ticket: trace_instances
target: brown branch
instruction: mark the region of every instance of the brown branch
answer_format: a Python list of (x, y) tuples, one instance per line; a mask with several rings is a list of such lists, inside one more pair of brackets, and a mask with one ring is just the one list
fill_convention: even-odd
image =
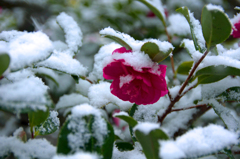
[(173, 109), (172, 108), (171, 112), (178, 111), (186, 110), (200, 107), (207, 106), (207, 104), (200, 104), (202, 105), (198, 105), (185, 108)]
[(168, 88), (167, 87), (168, 91), (168, 95), (171, 102), (172, 101), (172, 97)]
[(178, 102), (182, 96), (183, 95), (181, 95), (183, 91), (187, 85), (190, 79), (193, 75), (195, 71), (199, 65), (203, 60), (205, 58), (209, 51), (207, 50), (198, 61), (194, 66), (193, 68), (190, 72), (187, 78), (181, 87), (177, 95), (171, 102), (165, 112), (160, 118), (158, 115), (158, 122), (161, 123), (162, 123), (166, 116), (170, 113), (171, 113), (172, 109), (176, 102)]

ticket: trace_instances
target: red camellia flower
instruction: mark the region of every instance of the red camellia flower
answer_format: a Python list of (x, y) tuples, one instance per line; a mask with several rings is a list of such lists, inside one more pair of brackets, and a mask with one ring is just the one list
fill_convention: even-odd
[(107, 61), (103, 70), (103, 77), (109, 80), (113, 80), (113, 81), (110, 87), (112, 94), (125, 101), (129, 101), (133, 103), (146, 105), (147, 104), (152, 104), (158, 101), (160, 98), (168, 93), (167, 86), (165, 79), (166, 69), (167, 65), (159, 65), (151, 60), (148, 55), (144, 54), (145, 53), (133, 52), (123, 47), (114, 50), (111, 57)]
[(233, 33), (232, 31), (232, 36), (235, 38), (240, 38), (240, 19), (238, 22), (234, 24)]

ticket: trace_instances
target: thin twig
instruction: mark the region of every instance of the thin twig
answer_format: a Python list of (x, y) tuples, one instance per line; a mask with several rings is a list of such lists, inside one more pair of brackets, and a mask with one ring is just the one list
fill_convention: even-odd
[(207, 104), (200, 104), (202, 105), (198, 105), (185, 108), (173, 109), (172, 108), (171, 112), (178, 111), (186, 110), (200, 107), (207, 106)]
[(181, 94), (181, 98), (183, 96), (188, 92), (197, 86), (197, 83), (191, 87), (187, 90)]
[(203, 60), (205, 58), (209, 51), (207, 50), (203, 55), (194, 66), (192, 70), (190, 72), (187, 78), (181, 87), (177, 95), (176, 96), (171, 102), (165, 112), (160, 118), (158, 115), (158, 122), (161, 123), (162, 123), (165, 118), (168, 114), (172, 112), (172, 109), (176, 102), (178, 102), (182, 96), (183, 95), (181, 95), (184, 89), (187, 85), (190, 79), (199, 65)]
[(168, 88), (167, 87), (168, 91), (168, 95), (171, 102), (173, 99)]

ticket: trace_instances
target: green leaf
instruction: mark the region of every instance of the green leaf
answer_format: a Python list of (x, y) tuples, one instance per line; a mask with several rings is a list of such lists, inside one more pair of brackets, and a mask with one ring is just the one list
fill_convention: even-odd
[(68, 136), (71, 132), (72, 131), (68, 129), (68, 126), (70, 121), (68, 120), (66, 120), (61, 129), (58, 137), (57, 150), (57, 154), (69, 154), (71, 151), (71, 149), (68, 144)]
[(164, 26), (165, 28), (166, 26), (166, 24), (165, 19), (163, 14), (162, 16), (162, 13), (155, 7), (157, 6), (154, 6), (146, 0), (137, 0), (140, 2), (144, 4), (158, 17), (162, 22)]
[(143, 149), (143, 151), (147, 159), (158, 159), (159, 153), (159, 148), (160, 146), (158, 140), (167, 140), (168, 138), (168, 136), (160, 129), (156, 129), (152, 130), (149, 134), (146, 135), (145, 133), (140, 131), (137, 129), (135, 132), (136, 137), (140, 143)]
[(36, 73), (35, 75), (39, 77), (45, 77), (51, 80), (58, 86), (59, 86), (59, 83), (56, 81), (58, 80), (48, 74), (42, 73)]
[(198, 77), (198, 84), (204, 84), (216, 82), (230, 75), (239, 76), (240, 76), (240, 69), (228, 66), (223, 65), (219, 65), (217, 66), (209, 66), (201, 69), (196, 72), (194, 79)]
[(186, 75), (188, 75), (190, 70), (191, 70), (193, 63), (193, 61), (184, 61), (186, 62), (182, 62), (178, 67), (176, 72), (179, 74)]
[(232, 29), (231, 23), (229, 19), (225, 13), (218, 9), (209, 9), (207, 4), (203, 8), (202, 13), (201, 20), (203, 35), (207, 45), (208, 50), (210, 47), (223, 42), (224, 41), (230, 36)]
[(174, 49), (170, 48), (166, 51), (168, 52), (165, 52), (161, 51), (157, 44), (152, 42), (147, 42), (143, 44), (141, 48), (141, 52), (142, 51), (149, 55), (149, 56), (154, 62), (158, 62), (158, 63), (162, 61), (169, 56), (169, 55), (173, 50)]
[(35, 112), (29, 112), (28, 115), (29, 123), (30, 127), (33, 127), (41, 124), (48, 118), (50, 111), (49, 113), (49, 109), (48, 109), (45, 111), (39, 110)]
[[(132, 118), (133, 117), (136, 110), (138, 110), (138, 105), (136, 104), (134, 104), (131, 108), (129, 112), (129, 114)], [(132, 139), (134, 142), (137, 141), (137, 140), (134, 135), (133, 132), (133, 127), (129, 126), (130, 134), (132, 138)]]
[(219, 95), (218, 94), (217, 98), (222, 99), (224, 100), (222, 101), (235, 101), (240, 102), (240, 87), (233, 87), (229, 88), (225, 91)]
[(74, 80), (78, 85), (79, 82), (79, 77), (75, 75), (71, 75)]
[(119, 151), (130, 151), (134, 149), (133, 145), (131, 143), (123, 141), (116, 141), (115, 144)]
[(0, 54), (0, 78), (2, 75), (7, 69), (10, 63), (10, 58), (8, 54), (4, 53), (5, 54)]
[(185, 17), (189, 24), (191, 32), (191, 34), (194, 44), (196, 50), (198, 50), (203, 53), (205, 50), (205, 48), (202, 48), (201, 45), (198, 44), (200, 43), (199, 40), (196, 35), (197, 34), (196, 31), (197, 31), (195, 27), (196, 27), (193, 21), (191, 19), (190, 21), (190, 16), (189, 11), (187, 7), (180, 7), (182, 8), (178, 8), (176, 11), (180, 13)]
[(231, 149), (225, 149), (221, 151), (223, 152), (223, 153), (227, 155), (229, 159), (235, 159), (235, 158), (232, 153)]
[(128, 42), (126, 42), (122, 39), (116, 36), (110, 35), (101, 34), (101, 36), (108, 38), (118, 43), (124, 47), (128, 50), (132, 50), (132, 48), (126, 43)]
[(113, 116), (119, 118), (123, 120), (129, 124), (129, 126), (133, 127), (137, 125), (139, 123), (137, 121), (130, 116), (122, 115), (115, 115)]
[(108, 159), (112, 158), (113, 148), (114, 141), (115, 137), (114, 132), (112, 125), (108, 122), (107, 123), (108, 133), (106, 137), (105, 138), (104, 144), (102, 146), (101, 151), (101, 155), (102, 155), (104, 159)]
[(57, 130), (58, 130), (60, 123), (58, 117), (57, 118), (58, 113), (55, 111), (50, 111), (50, 113), (48, 117), (41, 125), (35, 126), (35, 136), (42, 135), (47, 135), (53, 133)]

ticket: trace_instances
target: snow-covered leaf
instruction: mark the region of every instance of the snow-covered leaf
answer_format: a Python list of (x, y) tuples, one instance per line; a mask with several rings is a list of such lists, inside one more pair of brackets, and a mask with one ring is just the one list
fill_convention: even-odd
[(81, 30), (78, 25), (71, 16), (67, 15), (67, 14), (63, 12), (59, 14), (56, 19), (57, 21), (57, 22), (64, 31), (65, 32), (65, 36), (66, 42), (70, 51), (69, 52), (70, 55), (73, 56), (77, 53), (79, 47), (82, 46), (82, 34)]
[(159, 124), (154, 123), (150, 123), (144, 122), (146, 123), (141, 123), (135, 126), (134, 129), (137, 140), (139, 141), (143, 149), (143, 151), (147, 159), (158, 159), (159, 149), (160, 146), (158, 140), (167, 140), (168, 138), (168, 136), (159, 128)]
[(2, 85), (0, 85), (0, 109), (3, 110), (12, 112), (17, 113), (26, 113), (30, 111), (35, 111), (40, 110), (45, 111), (48, 107), (52, 107), (53, 105), (52, 101), (47, 91), (48, 87), (38, 78), (33, 76), (31, 76), (28, 78), (21, 79), (18, 81), (14, 81), (13, 83), (9, 83)]
[(36, 64), (37, 67), (44, 67), (48, 68), (62, 72), (73, 75), (80, 76), (85, 76), (87, 72), (87, 68), (82, 65), (78, 60), (72, 58), (72, 56), (65, 52), (59, 52), (55, 50), (54, 49), (54, 53), (46, 60)]
[(14, 71), (21, 69), (25, 67), (30, 66), (37, 62), (45, 60), (47, 58), (51, 55), (53, 48), (52, 42), (50, 40), (48, 36), (41, 32), (30, 32), (32, 33), (13, 31), (3, 31), (0, 35), (0, 39), (7, 41), (6, 44), (8, 47), (8, 52), (11, 60), (10, 64), (10, 68), (13, 72)]
[(201, 18), (202, 30), (204, 38), (207, 44), (208, 49), (212, 46), (213, 46), (222, 42), (226, 40), (230, 35), (232, 30), (232, 26), (230, 21), (227, 15), (226, 15), (221, 7), (210, 4), (203, 6), (203, 8)]
[(209, 100), (209, 104), (211, 104), (215, 112), (222, 120), (226, 126), (229, 130), (237, 131), (240, 130), (240, 122), (239, 118), (234, 111), (224, 106), (218, 102), (214, 99), (210, 99), (212, 100)]
[(165, 27), (166, 27), (165, 16), (164, 10), (162, 4), (161, 0), (137, 0), (140, 2), (144, 4), (158, 17), (162, 22)]
[(216, 97), (223, 100), (224, 101), (235, 101), (239, 102), (240, 100), (240, 87), (233, 87), (229, 88), (225, 91)]
[(45, 139), (39, 139), (29, 140), (25, 143), (15, 137), (0, 137), (0, 158), (5, 158), (8, 154), (12, 153), (16, 158), (21, 159), (41, 158), (43, 159), (43, 158), (47, 159), (48, 158), (52, 158), (56, 153), (56, 148), (52, 145)]
[(50, 113), (48, 109), (45, 111), (39, 110), (35, 112), (29, 112), (28, 114), (29, 124), (32, 129), (33, 127), (41, 124), (48, 118), (49, 114)]
[(166, 52), (160, 50), (159, 46), (156, 43), (152, 42), (147, 42), (143, 44), (141, 48), (141, 52), (142, 51), (147, 54), (149, 55), (149, 56), (153, 61), (158, 63), (162, 61), (169, 56), (169, 55), (173, 50), (174, 49), (170, 48), (167, 50), (165, 50)]
[(54, 111), (50, 111), (49, 115), (45, 121), (39, 125), (38, 125), (34, 127), (35, 129), (35, 134), (34, 134), (35, 136), (40, 135), (47, 135), (53, 133), (57, 130), (59, 129), (60, 122), (58, 116), (57, 118), (58, 112)]
[(185, 17), (189, 24), (191, 32), (192, 37), (194, 44), (196, 50), (198, 50), (203, 53), (206, 50), (205, 45), (205, 41), (203, 37), (202, 30), (201, 26), (199, 21), (194, 18), (193, 13), (190, 13), (190, 12), (187, 7), (180, 7), (182, 8), (178, 8), (176, 11), (180, 13)]
[(203, 128), (201, 127), (190, 130), (186, 133), (183, 135), (179, 137), (174, 141), (168, 140), (170, 141), (160, 141), (161, 148), (160, 149), (159, 157), (163, 159), (176, 158), (196, 158), (218, 152), (219, 151), (234, 144), (238, 144), (238, 135), (231, 131), (225, 129), (221, 126), (217, 125), (212, 125), (212, 124), (208, 126)]
[(104, 158), (111, 158), (114, 139), (114, 135), (112, 126), (105, 121), (101, 116), (101, 112), (93, 107), (87, 104), (84, 104), (76, 106), (72, 109), (72, 114), (68, 118), (62, 128), (59, 136), (57, 149), (57, 153), (65, 154), (69, 154), (74, 153), (80, 151), (95, 152), (99, 154), (103, 155)]

